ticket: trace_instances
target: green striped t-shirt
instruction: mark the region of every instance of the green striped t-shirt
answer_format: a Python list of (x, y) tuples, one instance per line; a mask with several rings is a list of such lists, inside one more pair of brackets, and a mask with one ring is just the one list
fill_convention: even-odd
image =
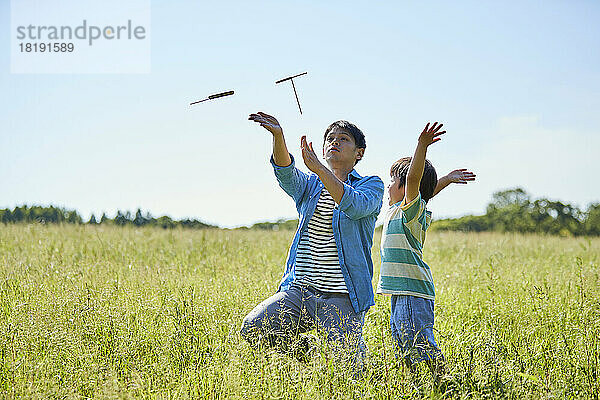
[(426, 204), (419, 194), (414, 200), (407, 204), (400, 202), (393, 205), (386, 211), (381, 240), (381, 263), (380, 276), (377, 288), (377, 294), (410, 295), (434, 300), (435, 293), (432, 275), (429, 266), (422, 260), (422, 251), (427, 229), (431, 222), (431, 212), (426, 210)]

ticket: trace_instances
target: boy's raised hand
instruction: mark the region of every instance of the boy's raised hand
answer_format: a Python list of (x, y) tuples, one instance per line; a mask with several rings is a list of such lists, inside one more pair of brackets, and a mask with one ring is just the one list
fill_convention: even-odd
[(439, 179), (434, 190), (433, 196), (435, 196), (442, 190), (452, 183), (465, 184), (471, 181), (475, 181), (476, 176), (473, 172), (469, 171), (463, 168), (454, 170)]
[(262, 112), (258, 112), (257, 114), (250, 114), (248, 119), (255, 122), (259, 123), (259, 124), (270, 132), (275, 136), (283, 135), (282, 129), (279, 123), (276, 118), (272, 116)]
[(476, 176), (473, 172), (469, 171), (463, 168), (461, 169), (457, 169), (453, 171), (446, 175), (451, 183), (466, 184), (471, 181), (475, 180)]
[(418, 142), (423, 145), (428, 146), (442, 139), (438, 136), (440, 136), (447, 132), (445, 131), (440, 131), (443, 125), (444, 124), (439, 124), (436, 121), (430, 128), (430, 123), (427, 124), (422, 132), (419, 137)]
[[(436, 122), (430, 127), (430, 123), (427, 123), (424, 129), (421, 133), (418, 139), (418, 143), (411, 161), (406, 178), (404, 202), (409, 203), (415, 199), (419, 193), (420, 183), (424, 172), (426, 157), (428, 146), (442, 139), (439, 137), (447, 131), (440, 131), (443, 125)], [(437, 190), (439, 185), (435, 185)], [(434, 195), (438, 192), (434, 191)]]

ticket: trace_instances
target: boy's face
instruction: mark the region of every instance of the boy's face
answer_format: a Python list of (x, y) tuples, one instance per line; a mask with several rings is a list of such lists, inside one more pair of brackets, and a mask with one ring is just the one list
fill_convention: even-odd
[(326, 135), (323, 147), (323, 155), (330, 167), (348, 167), (352, 168), (356, 163), (356, 161), (361, 159), (364, 153), (364, 149), (356, 147), (356, 144), (353, 136), (341, 128), (335, 127)]
[(402, 201), (404, 197), (405, 191), (404, 185), (400, 186), (398, 178), (392, 178), (391, 184), (388, 184), (389, 205), (392, 205)]

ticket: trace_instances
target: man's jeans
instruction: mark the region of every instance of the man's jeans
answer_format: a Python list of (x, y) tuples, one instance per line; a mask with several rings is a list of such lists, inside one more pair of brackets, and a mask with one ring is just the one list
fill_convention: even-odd
[(294, 346), (298, 341), (300, 334), (315, 328), (326, 335), (327, 340), (339, 351), (350, 357), (353, 364), (359, 363), (364, 354), (365, 346), (362, 337), (362, 329), (364, 321), (364, 312), (356, 313), (347, 294), (339, 294), (320, 292), (312, 288), (298, 284), (293, 284), (289, 290), (277, 293), (254, 308), (243, 320), (241, 331), (242, 336), (253, 345), (263, 343), (274, 347), (281, 352), (293, 352)]

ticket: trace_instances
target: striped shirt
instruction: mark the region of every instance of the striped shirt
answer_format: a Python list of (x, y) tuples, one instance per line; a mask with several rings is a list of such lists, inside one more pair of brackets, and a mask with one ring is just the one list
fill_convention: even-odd
[(419, 194), (413, 201), (407, 204), (403, 202), (397, 203), (391, 206), (386, 213), (382, 234), (381, 245), (381, 263), (380, 276), (377, 288), (377, 294), (410, 295), (434, 300), (435, 294), (433, 280), (430, 268), (422, 259), (422, 252), (427, 230), (431, 222), (431, 212), (426, 210), (426, 204)]
[(348, 293), (339, 262), (337, 247), (333, 233), (332, 224), (333, 211), (335, 203), (330, 193), (323, 187), (313, 215), (307, 224), (307, 229), (301, 237), (298, 245), (296, 259), (296, 279), (300, 282), (323, 292)]

